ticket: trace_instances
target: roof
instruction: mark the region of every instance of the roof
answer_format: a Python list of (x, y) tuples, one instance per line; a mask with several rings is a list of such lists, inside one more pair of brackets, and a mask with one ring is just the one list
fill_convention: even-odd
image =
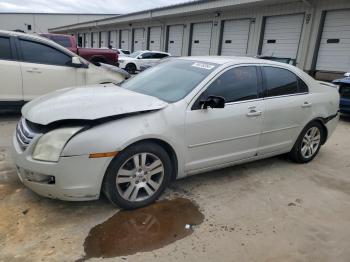
[[(280, 0), (210, 0), (192, 0), (192, 1), (160, 7), (116, 16), (112, 17), (73, 24), (54, 28), (50, 28), (50, 31), (59, 32), (76, 29), (96, 27), (110, 24), (123, 23), (132, 23), (137, 21), (141, 21), (147, 19), (156, 19), (159, 17), (163, 17), (173, 15), (184, 15), (194, 13), (198, 13), (204, 11), (212, 11), (219, 12), (226, 9), (231, 7), (244, 6), (248, 6), (253, 4), (262, 3), (274, 3), (282, 1)], [(287, 2), (291, 2), (296, 0), (281, 0)]]
[(86, 15), (103, 16), (116, 16), (120, 14), (110, 13), (56, 13), (42, 12), (38, 13), (34, 12), (30, 13), (31, 12), (0, 12), (0, 15), (6, 14), (13, 15)]
[(211, 63), (213, 63), (221, 65), (229, 63), (235, 64), (250, 63), (260, 64), (287, 65), (282, 63), (256, 58), (250, 57), (230, 56), (191, 56), (189, 57), (180, 57), (180, 59), (191, 60), (202, 62)]

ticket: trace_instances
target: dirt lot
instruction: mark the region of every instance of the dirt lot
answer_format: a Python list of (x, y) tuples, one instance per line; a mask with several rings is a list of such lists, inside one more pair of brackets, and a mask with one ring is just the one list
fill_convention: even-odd
[[(203, 223), (195, 227), (192, 234), (186, 234), (183, 238), (152, 251), (141, 252), (128, 256), (121, 256), (103, 260), (111, 261), (283, 261), (350, 261), (350, 120), (343, 119), (332, 138), (322, 149), (319, 155), (312, 163), (305, 165), (294, 164), (284, 157), (279, 157), (196, 176), (175, 182), (165, 194), (165, 198), (183, 197), (189, 199), (198, 206), (204, 217)], [(11, 136), (18, 116), (4, 117), (0, 117), (0, 261), (73, 261), (84, 257), (84, 243), (91, 229), (115, 215), (118, 211), (104, 199), (98, 201), (78, 203), (61, 202), (39, 197), (21, 185), (16, 175), (10, 153)], [(173, 223), (171, 216), (166, 220), (159, 220), (159, 223)], [(107, 222), (111, 230), (119, 224)], [(99, 261), (103, 258), (93, 258), (88, 261)], [(131, 237), (138, 239), (137, 230)]]

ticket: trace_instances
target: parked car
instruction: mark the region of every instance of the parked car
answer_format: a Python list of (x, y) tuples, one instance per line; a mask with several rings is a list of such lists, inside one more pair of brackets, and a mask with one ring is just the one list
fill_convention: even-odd
[(128, 50), (120, 49), (117, 49), (117, 50), (119, 57), (123, 57), (128, 56), (132, 53)]
[(98, 84), (112, 82), (122, 82), (127, 76), (119, 68), (110, 66), (95, 66), (87, 61), (59, 45), (43, 37), (16, 32), (0, 31), (0, 76), (2, 83), (0, 91), (0, 107), (8, 109), (21, 107), (25, 102), (36, 97), (55, 90), (71, 86), (78, 86), (92, 84)]
[(90, 200), (99, 198), (102, 191), (112, 203), (127, 209), (140, 207), (151, 203), (156, 200), (172, 180), (203, 172), (286, 153), (297, 163), (306, 163), (312, 160), (333, 132), (338, 122), (339, 96), (337, 89), (321, 84), (294, 66), (254, 58), (192, 57), (172, 59), (123, 82), (119, 87), (66, 89), (44, 96), (25, 105), (13, 139), (14, 157), (20, 179), (29, 188), (43, 196), (65, 200)]
[(344, 78), (335, 80), (334, 79), (333, 83), (339, 85), (340, 101), (340, 112), (343, 114), (350, 115), (350, 73), (346, 73)]
[(75, 53), (89, 61), (95, 64), (102, 63), (118, 66), (118, 52), (115, 50), (107, 48), (84, 48), (78, 47), (77, 42), (75, 36), (59, 34), (51, 34), (47, 33), (45, 34), (40, 34), (40, 35), (49, 39), (55, 42), (68, 49), (72, 52)]
[(160, 59), (170, 56), (170, 54), (165, 52), (151, 51), (138, 51), (131, 54), (127, 57), (123, 57), (119, 60), (119, 64), (120, 68), (124, 69), (130, 73), (135, 73), (136, 71), (140, 71), (140, 69), (141, 65), (157, 63)]

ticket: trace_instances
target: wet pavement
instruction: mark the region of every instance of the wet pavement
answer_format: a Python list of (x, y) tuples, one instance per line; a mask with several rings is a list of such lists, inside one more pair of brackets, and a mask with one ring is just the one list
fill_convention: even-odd
[(204, 216), (190, 200), (181, 198), (170, 200), (163, 200), (149, 206), (140, 209), (129, 211), (120, 211), (106, 221), (92, 228), (84, 243), (85, 257), (77, 261), (82, 261), (94, 257), (110, 258), (111, 257), (131, 255), (140, 252), (152, 251), (174, 242), (192, 234), (194, 228), (203, 222)]
[(342, 119), (334, 135), (321, 150), (315, 160), (306, 165), (293, 164), (285, 156), (278, 157), (198, 175), (174, 182), (166, 191), (159, 202), (146, 208), (133, 211), (120, 211), (102, 197), (99, 201), (81, 202), (64, 202), (40, 197), (23, 186), (17, 177), (11, 154), (11, 138), (19, 115), (7, 117), (0, 117), (0, 261), (30, 262), (45, 261), (55, 262), (83, 260), (92, 261), (130, 261), (134, 262), (173, 261), (221, 261), (225, 262), (240, 261), (272, 262), (289, 261), (348, 262), (350, 255), (350, 119)]

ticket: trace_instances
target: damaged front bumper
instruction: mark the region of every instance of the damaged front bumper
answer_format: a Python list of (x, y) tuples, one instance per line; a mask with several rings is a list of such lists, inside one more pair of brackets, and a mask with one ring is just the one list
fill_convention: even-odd
[(81, 201), (94, 200), (99, 198), (104, 174), (106, 170), (110, 160), (105, 158), (94, 159), (90, 159), (89, 155), (85, 155), (65, 157), (61, 157), (57, 163), (40, 161), (35, 160), (31, 157), (35, 141), (27, 148), (23, 150), (14, 135), (13, 140), (13, 157), (16, 165), (19, 178), (24, 185), (39, 195), (50, 198), (71, 201)]

